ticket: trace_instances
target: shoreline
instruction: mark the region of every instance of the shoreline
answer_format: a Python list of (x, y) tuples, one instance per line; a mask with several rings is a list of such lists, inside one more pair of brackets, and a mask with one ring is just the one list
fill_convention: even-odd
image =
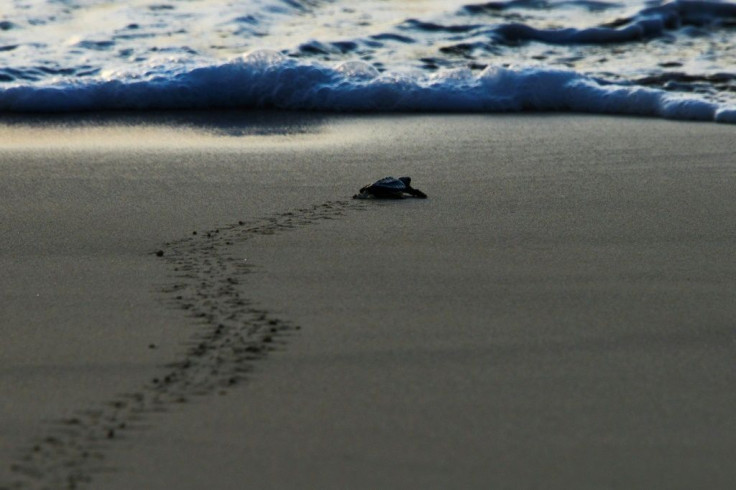
[[(0, 258), (7, 273), (0, 285), (8, 307), (3, 354), (4, 392), (17, 394), (3, 406), (2, 455), (17, 463), (18, 450), (55, 433), (56, 422), (76, 418), (73, 440), (95, 443), (88, 433), (110, 431), (98, 413), (83, 424), (79, 413), (135, 393), (161, 393), (150, 383), (173, 373), (165, 364), (205, 358), (190, 341), (206, 342), (205, 352), (225, 353), (221, 340), (238, 338), (236, 325), (216, 331), (234, 299), (243, 298), (246, 316), (234, 318), (237, 328), (289, 326), (283, 341), (254, 331), (256, 345), (272, 344), (277, 350), (223, 396), (193, 396), (195, 383), (169, 381), (164, 415), (149, 416), (157, 401), (121, 415), (120, 406), (103, 409), (120, 427), (102, 459), (83, 464), (93, 488), (198, 488), (205, 477), (185, 461), (194, 458), (219, 471), (206, 477), (216, 488), (239, 488), (245, 478), (259, 488), (296, 488), (300, 482), (331, 489), (348, 483), (354, 488), (438, 488), (451, 480), (475, 488), (491, 482), (503, 487), (628, 484), (628, 488), (701, 481), (708, 467), (714, 488), (724, 488), (734, 475), (718, 463), (736, 443), (714, 429), (733, 423), (727, 360), (732, 357), (733, 263), (727, 260), (734, 236), (725, 225), (734, 206), (730, 127), (645, 119), (565, 115), (300, 116), (258, 115), (246, 125), (246, 115), (227, 114), (206, 124), (122, 124), (2, 126), (0, 193), (6, 214)], [(429, 194), (428, 202), (356, 203), (348, 198), (363, 184), (394, 173), (411, 175), (416, 186)], [(161, 288), (202, 278), (212, 276), (208, 291), (196, 290), (197, 302)], [(225, 370), (214, 376), (209, 359), (197, 373), (214, 394), (234, 375)], [(171, 277), (172, 260), (198, 271), (185, 281)], [(50, 442), (44, 469), (64, 460), (56, 444)], [(216, 254), (201, 234), (219, 229)], [(562, 457), (585, 462), (587, 470), (578, 474)], [(197, 303), (205, 316), (192, 318), (184, 304)], [(234, 260), (246, 258), (249, 270), (239, 276)], [(539, 471), (527, 471), (530, 455)], [(284, 467), (284, 454), (297, 464)], [(242, 366), (236, 355), (227, 365)]]

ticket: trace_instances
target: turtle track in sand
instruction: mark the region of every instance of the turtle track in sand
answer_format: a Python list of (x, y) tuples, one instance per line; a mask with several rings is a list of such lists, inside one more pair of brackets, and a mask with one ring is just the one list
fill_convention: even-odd
[(261, 219), (227, 225), (207, 231), (196, 231), (189, 237), (166, 243), (162, 249), (152, 253), (154, 260), (165, 260), (171, 270), (171, 281), (158, 289), (166, 306), (183, 311), (198, 324), (197, 333), (185, 345), (186, 350), (164, 368), (163, 373), (133, 392), (121, 394), (97, 406), (79, 410), (73, 417), (50, 424), (45, 436), (22, 450), (10, 468), (13, 481), (7, 485), (0, 482), (0, 490), (56, 490), (84, 488), (99, 473), (110, 469), (104, 455), (114, 441), (134, 436), (135, 431), (143, 430), (146, 417), (154, 413), (163, 412), (194, 397), (226, 392), (246, 380), (255, 363), (284, 344), (301, 327), (278, 318), (248, 299), (241, 280), (252, 271), (252, 265), (229, 253), (231, 246), (257, 236), (278, 234), (339, 217), (349, 211), (366, 209), (365, 204), (350, 200), (338, 200), (292, 210)]

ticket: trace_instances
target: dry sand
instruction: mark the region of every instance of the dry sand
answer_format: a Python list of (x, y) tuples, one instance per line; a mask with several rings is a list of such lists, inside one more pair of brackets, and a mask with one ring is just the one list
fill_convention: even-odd
[[(385, 488), (732, 488), (736, 481), (732, 460), (736, 444), (734, 372), (736, 300), (734, 127), (585, 116), (330, 116), (185, 114), (113, 119), (11, 121), (0, 127), (0, 180), (3, 343), (0, 352), (0, 458), (0, 482), (21, 481), (19, 488), (62, 487), (71, 480), (98, 489)], [(348, 198), (359, 186), (384, 175), (409, 174), (430, 199), (363, 203)]]

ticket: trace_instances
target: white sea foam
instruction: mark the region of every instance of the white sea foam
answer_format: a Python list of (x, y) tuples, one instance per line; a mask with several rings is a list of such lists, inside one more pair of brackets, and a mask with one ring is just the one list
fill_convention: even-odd
[(258, 51), (226, 63), (200, 67), (166, 77), (161, 75), (145, 80), (137, 79), (78, 82), (48, 86), (20, 86), (0, 91), (0, 111), (71, 111), (133, 109), (233, 109), (272, 108), (298, 110), (343, 111), (460, 111), (469, 112), (548, 111), (569, 111), (650, 116), (680, 119), (732, 121), (736, 110), (700, 99), (633, 85), (606, 84), (571, 70), (490, 66), (478, 74), (467, 70), (450, 70), (429, 75), (396, 75), (378, 72), (370, 64), (355, 62), (335, 66), (313, 61), (294, 60), (272, 51)]

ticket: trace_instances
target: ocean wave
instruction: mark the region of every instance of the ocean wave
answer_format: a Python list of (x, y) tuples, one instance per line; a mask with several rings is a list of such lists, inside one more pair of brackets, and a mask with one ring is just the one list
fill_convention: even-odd
[[(736, 22), (736, 4), (702, 0), (679, 0), (644, 9), (631, 16), (617, 19), (595, 26), (583, 28), (537, 28), (522, 22), (503, 23), (487, 26), (484, 30), (477, 24), (445, 26), (413, 22), (409, 27), (426, 30), (443, 30), (447, 32), (465, 32), (472, 31), (476, 34), (483, 34), (498, 43), (514, 44), (533, 41), (551, 44), (604, 44), (640, 41), (665, 36), (669, 32), (685, 27), (712, 27), (733, 26)], [(510, 1), (467, 5), (463, 9), (472, 14), (486, 13), (514, 9), (543, 9), (562, 8), (570, 5), (585, 8), (591, 11), (611, 9), (620, 6), (613, 3), (585, 1), (566, 1), (553, 3), (542, 0), (508, 0)]]
[(592, 12), (598, 12), (621, 7), (621, 3), (590, 0), (566, 0), (553, 2), (546, 0), (508, 0), (504, 1), (494, 1), (481, 4), (468, 4), (463, 7), (464, 10), (471, 13), (477, 13), (492, 12), (516, 9), (527, 9), (538, 10), (572, 6), (584, 8)]
[(634, 85), (614, 84), (569, 70), (533, 67), (511, 68), (491, 66), (478, 73), (465, 69), (446, 70), (430, 75), (400, 75), (379, 71), (371, 65), (360, 61), (347, 62), (334, 66), (289, 58), (273, 51), (260, 50), (223, 64), (204, 66), (165, 76), (159, 75), (146, 79), (87, 79), (52, 85), (28, 84), (0, 89), (0, 112), (56, 112), (124, 110), (235, 109), (276, 109), (326, 111), (398, 112), (414, 111), (429, 112), (477, 112), (566, 111), (605, 114), (623, 114), (689, 120), (736, 122), (736, 107), (729, 107), (693, 96), (677, 95), (663, 90)]

